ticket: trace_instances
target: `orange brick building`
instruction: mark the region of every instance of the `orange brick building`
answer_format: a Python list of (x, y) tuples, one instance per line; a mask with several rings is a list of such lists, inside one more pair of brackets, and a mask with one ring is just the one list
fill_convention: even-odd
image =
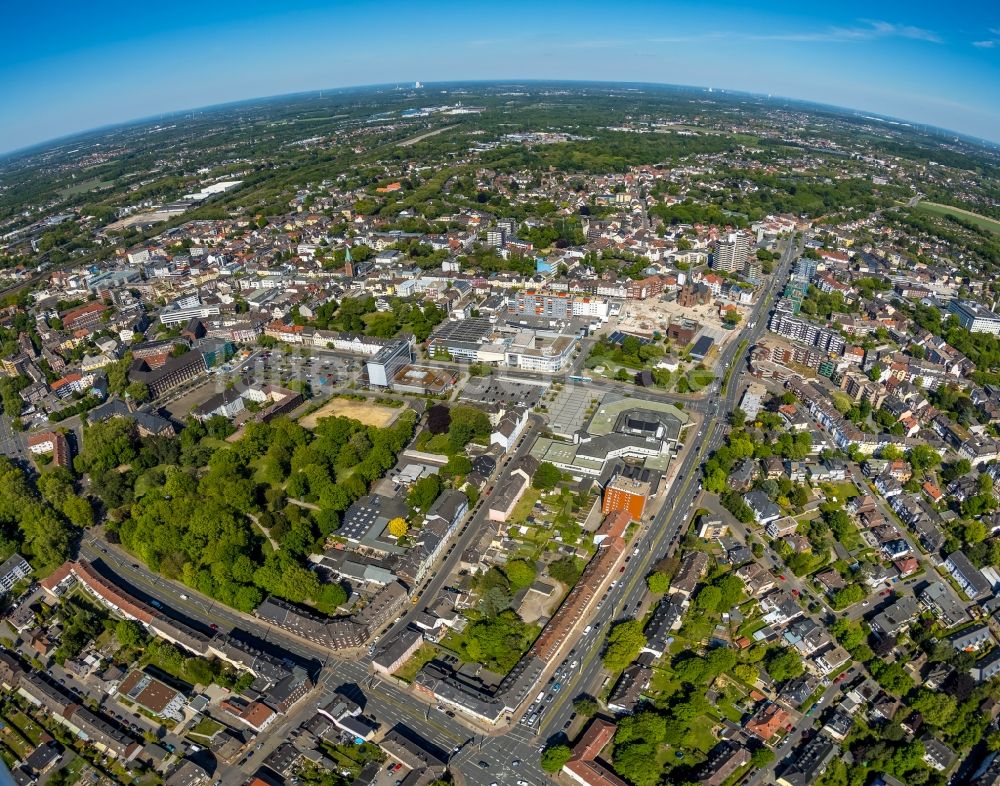
[(642, 518), (645, 504), (650, 492), (651, 487), (649, 482), (638, 481), (619, 475), (608, 484), (604, 492), (602, 510), (603, 514), (619, 511), (627, 511), (635, 521)]

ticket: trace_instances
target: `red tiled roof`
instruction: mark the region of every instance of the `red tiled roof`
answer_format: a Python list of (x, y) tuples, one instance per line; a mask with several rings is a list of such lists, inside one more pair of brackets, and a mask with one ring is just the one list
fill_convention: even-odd
[(74, 563), (68, 561), (55, 570), (54, 572), (40, 582), (41, 586), (45, 589), (51, 591), (68, 577), (72, 570)]
[(611, 512), (607, 515), (595, 534), (604, 535), (608, 537), (622, 537), (631, 521), (632, 517), (628, 510), (619, 510)]
[(575, 759), (586, 760), (594, 760), (613, 738), (616, 730), (616, 724), (599, 718), (593, 721), (574, 748), (573, 755)]
[(747, 731), (756, 735), (766, 742), (787, 723), (789, 716), (787, 712), (775, 704), (771, 704), (748, 721), (745, 727)]
[(276, 713), (268, 706), (256, 700), (246, 708), (240, 717), (250, 725), (256, 728), (258, 728)]
[(614, 723), (599, 718), (594, 720), (573, 749), (573, 757), (563, 768), (578, 779), (592, 786), (627, 786), (626, 782), (596, 759), (601, 752), (612, 740), (617, 727)]
[(65, 376), (62, 378), (53, 382), (50, 386), (53, 391), (57, 390), (66, 385), (69, 384), (80, 381), (82, 379), (82, 375), (78, 371)]
[(71, 310), (65, 313), (62, 318), (63, 323), (70, 323), (80, 318), (89, 314), (105, 310), (107, 307), (103, 304), (99, 302), (93, 302)]

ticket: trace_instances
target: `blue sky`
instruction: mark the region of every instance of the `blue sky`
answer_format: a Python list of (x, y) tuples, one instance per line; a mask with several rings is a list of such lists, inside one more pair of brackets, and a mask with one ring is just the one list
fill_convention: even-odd
[(417, 80), (510, 79), (579, 79), (647, 81), (737, 89), (817, 101), (928, 123), (1000, 142), (1000, 2), (958, 0), (948, 3), (843, 1), (829, 4), (802, 2), (589, 2), (438, 2), (423, 0), (340, 3), (211, 0), (164, 3), (52, 1), (44, 4), (10, 4), (3, 14), (5, 34), (0, 51), (0, 153), (98, 126), (228, 101), (332, 87)]

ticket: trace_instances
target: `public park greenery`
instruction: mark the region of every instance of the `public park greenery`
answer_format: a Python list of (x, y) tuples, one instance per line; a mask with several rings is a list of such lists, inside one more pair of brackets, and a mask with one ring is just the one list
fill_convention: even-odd
[(88, 522), (81, 503), (70, 503), (48, 485), (43, 486), (64, 507), (60, 510), (47, 498), (40, 495), (23, 470), (5, 457), (0, 457), (0, 561), (4, 560), (16, 551), (25, 556), (39, 573), (46, 574), (62, 563), (68, 557), (75, 528), (67, 513), (83, 524)]
[[(92, 489), (110, 516), (109, 533), (153, 569), (245, 612), (253, 609), (267, 593), (332, 612), (347, 598), (340, 585), (323, 583), (305, 564), (305, 557), (336, 533), (342, 513), (394, 464), (397, 455), (412, 436), (415, 416), (405, 412), (391, 427), (379, 429), (343, 417), (323, 418), (312, 433), (286, 418), (247, 424), (240, 439), (230, 443), (223, 441), (231, 429), (225, 421), (189, 422), (176, 440), (140, 436), (130, 420), (114, 419), (88, 427), (76, 468), (89, 475)], [(438, 495), (422, 488), (413, 501), (421, 508)]]

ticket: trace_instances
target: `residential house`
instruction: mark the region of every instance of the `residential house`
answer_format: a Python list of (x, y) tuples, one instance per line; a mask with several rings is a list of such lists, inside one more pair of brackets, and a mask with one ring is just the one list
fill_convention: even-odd
[(779, 518), (781, 512), (777, 505), (769, 499), (767, 495), (762, 491), (758, 489), (744, 495), (744, 500), (751, 509), (757, 523), (763, 526)]
[(972, 563), (964, 553), (959, 550), (949, 555), (945, 561), (944, 566), (966, 594), (973, 600), (977, 600), (993, 594), (989, 583), (983, 575)]
[(698, 773), (698, 783), (702, 786), (721, 786), (728, 781), (732, 775), (750, 762), (750, 754), (744, 746), (732, 741), (724, 740), (717, 745), (709, 752), (708, 757), (701, 767)]
[(910, 596), (906, 595), (899, 598), (888, 608), (877, 614), (871, 621), (871, 626), (877, 634), (887, 636), (895, 636), (901, 631), (918, 615), (919, 611), (916, 600)]
[(777, 786), (810, 786), (818, 781), (837, 752), (837, 746), (827, 737), (821, 734), (817, 734), (794, 750), (786, 765), (782, 768), (776, 780)]

